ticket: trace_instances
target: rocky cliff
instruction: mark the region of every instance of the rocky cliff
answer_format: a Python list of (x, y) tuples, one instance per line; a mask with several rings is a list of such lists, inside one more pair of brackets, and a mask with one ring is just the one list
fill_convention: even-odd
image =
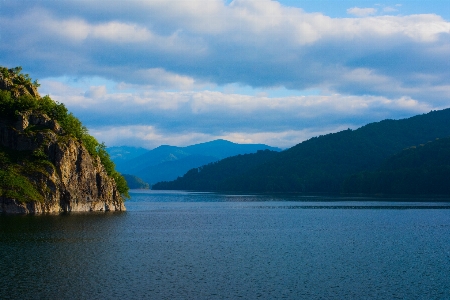
[[(0, 213), (29, 213), (99, 211), (125, 211), (124, 200), (117, 187), (115, 179), (108, 174), (99, 156), (91, 155), (83, 141), (66, 132), (60, 125), (58, 121), (51, 118), (46, 114), (38, 110), (17, 111), (13, 114), (5, 114), (5, 109), (0, 120), (0, 181)], [(29, 94), (38, 101), (40, 97), (35, 90), (21, 87), (14, 89), (20, 94), (14, 95), (6, 82), (0, 77), (0, 88), (5, 91), (15, 99), (20, 95)]]

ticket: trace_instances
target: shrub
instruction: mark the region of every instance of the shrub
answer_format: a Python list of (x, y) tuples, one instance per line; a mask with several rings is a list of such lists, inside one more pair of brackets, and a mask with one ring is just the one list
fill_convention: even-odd
[(16, 172), (12, 170), (0, 170), (0, 183), (1, 181), (0, 190), (0, 194), (8, 198), (16, 199), (20, 202), (27, 202), (35, 200), (42, 202), (44, 197), (40, 194), (29, 180), (29, 179)]

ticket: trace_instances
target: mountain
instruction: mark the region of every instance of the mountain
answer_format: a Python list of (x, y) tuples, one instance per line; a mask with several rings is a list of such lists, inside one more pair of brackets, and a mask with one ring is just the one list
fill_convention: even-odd
[(139, 174), (148, 182), (155, 183), (161, 181), (165, 181), (172, 180), (176, 178), (185, 174), (189, 170), (218, 160), (218, 158), (210, 156), (193, 154), (176, 160), (170, 161), (166, 161), (156, 165), (147, 167), (139, 171)]
[(343, 182), (343, 192), (350, 193), (379, 194), (405, 194), (428, 195), (450, 195), (450, 138), (444, 138), (406, 149), (384, 161), (380, 167), (375, 171), (369, 172), (361, 172), (350, 176)]
[(132, 174), (141, 178), (148, 183), (155, 183), (159, 181), (163, 181), (172, 180), (184, 174), (190, 169), (197, 167), (228, 157), (240, 154), (245, 154), (267, 149), (275, 151), (280, 151), (280, 149), (261, 144), (238, 144), (223, 140), (215, 140), (209, 142), (197, 144), (185, 147), (180, 147), (164, 145), (158, 147), (134, 158), (122, 161), (115, 160), (118, 170), (123, 173)]
[(278, 153), (279, 152), (267, 150), (258, 150), (256, 153), (240, 155), (226, 158), (222, 160), (189, 170), (184, 176), (170, 182), (165, 181), (157, 183), (151, 188), (157, 190), (172, 190), (180, 189), (185, 190), (221, 190), (227, 185), (227, 181), (231, 178), (244, 174), (253, 168), (275, 158)]
[(111, 147), (106, 148), (107, 151), (110, 157), (114, 162), (117, 165), (137, 157), (145, 153), (150, 150), (144, 148), (138, 147), (121, 146)]
[(173, 146), (163, 145), (148, 151), (134, 158), (121, 162), (119, 161), (115, 162), (119, 171), (123, 173), (131, 174), (136, 175), (140, 173), (139, 171), (145, 167), (152, 166), (168, 161), (178, 160), (179, 159), (191, 155), (182, 150), (184, 148)]
[(254, 153), (260, 150), (264, 150), (281, 151), (281, 149), (276, 147), (272, 147), (262, 144), (239, 144), (228, 141), (222, 139), (218, 139), (210, 142), (202, 143), (185, 147), (184, 148), (185, 151), (191, 154), (204, 155), (212, 156), (221, 159), (232, 156), (240, 154)]
[[(169, 183), (154, 184), (154, 189), (181, 189), (204, 190), (260, 192), (297, 192), (320, 193), (340, 193), (343, 182), (350, 175), (365, 171), (374, 171), (384, 160), (406, 148), (450, 136), (450, 108), (400, 120), (386, 120), (366, 125), (356, 130), (347, 130), (310, 139), (282, 152), (278, 153), (270, 160), (249, 168), (246, 161), (241, 161), (242, 172), (237, 172), (219, 180), (211, 177), (210, 182), (219, 182), (218, 184), (197, 186), (197, 182), (206, 168), (202, 168), (190, 172), (181, 178)], [(227, 168), (222, 164), (214, 164), (215, 171), (210, 173), (219, 174)], [(229, 158), (228, 163), (233, 164), (237, 157)]]
[(38, 82), (32, 83), (27, 74), (21, 74), (21, 68), (8, 69), (0, 66), (0, 213), (41, 213), (52, 212), (125, 210), (123, 195), (127, 196), (128, 188), (124, 179), (116, 170), (105, 149), (104, 145), (99, 143), (89, 135), (78, 119), (68, 112), (63, 104), (55, 102), (47, 96), (42, 97), (37, 93)]
[(140, 178), (136, 176), (127, 174), (122, 174), (126, 181), (130, 189), (148, 189), (150, 188), (149, 184), (145, 182)]

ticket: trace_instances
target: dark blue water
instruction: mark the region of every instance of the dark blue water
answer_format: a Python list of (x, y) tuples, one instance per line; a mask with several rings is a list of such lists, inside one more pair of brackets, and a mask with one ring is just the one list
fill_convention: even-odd
[(99, 213), (34, 216), (0, 216), (0, 299), (276, 299), (450, 299), (450, 202), (427, 203), (418, 201), (410, 202), (384, 201), (380, 202), (369, 199), (343, 199), (316, 197), (228, 195), (178, 193), (157, 193), (152, 191), (132, 194), (125, 213)]

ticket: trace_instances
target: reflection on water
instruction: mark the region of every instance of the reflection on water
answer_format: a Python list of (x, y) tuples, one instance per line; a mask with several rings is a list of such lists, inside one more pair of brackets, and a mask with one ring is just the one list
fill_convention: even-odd
[(379, 201), (359, 202), (348, 199), (306, 198), (296, 201), (291, 197), (282, 197), (247, 195), (220, 195), (205, 193), (170, 193), (135, 191), (127, 205), (128, 212), (33, 216), (0, 216), (0, 294), (2, 299), (59, 299), (174, 298), (218, 299), (243, 297), (247, 299), (262, 298), (314, 299), (371, 298), (445, 299), (450, 293), (450, 206), (448, 202), (395, 202)]

